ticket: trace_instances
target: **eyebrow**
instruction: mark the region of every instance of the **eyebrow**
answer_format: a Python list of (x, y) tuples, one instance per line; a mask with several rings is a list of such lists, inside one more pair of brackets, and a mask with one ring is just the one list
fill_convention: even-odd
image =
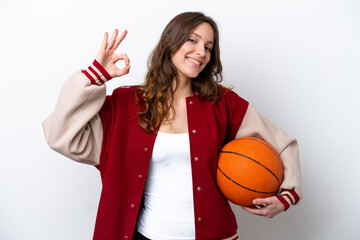
[[(202, 36), (194, 32), (191, 34), (193, 34), (202, 39)], [(211, 41), (206, 42), (214, 45), (215, 44)]]

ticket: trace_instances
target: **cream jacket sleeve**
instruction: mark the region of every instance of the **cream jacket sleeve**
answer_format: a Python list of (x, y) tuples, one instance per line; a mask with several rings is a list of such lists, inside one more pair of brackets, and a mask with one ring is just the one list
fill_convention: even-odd
[[(264, 140), (270, 144), (276, 149), (280, 156), (283, 162), (284, 170), (284, 178), (281, 186), (280, 187), (280, 191), (287, 190), (291, 190), (295, 191), (297, 195), (301, 198), (302, 194), (302, 190), (300, 170), (299, 157), (298, 145), (297, 140), (286, 135), (283, 131), (268, 120), (260, 115), (254, 108), (253, 106), (249, 105), (244, 117), (243, 121), (237, 133), (236, 138), (245, 137), (254, 137), (259, 138)], [(293, 204), (299, 201), (289, 201)], [(289, 192), (290, 197), (294, 197), (290, 194)]]
[(104, 84), (100, 86), (93, 84), (85, 74), (79, 70), (72, 75), (64, 84), (62, 88), (54, 111), (47, 117), (43, 123), (43, 128), (46, 140), (51, 148), (69, 158), (79, 162), (94, 165), (99, 164), (103, 133), (101, 120), (98, 114), (105, 100), (106, 94), (106, 88)]

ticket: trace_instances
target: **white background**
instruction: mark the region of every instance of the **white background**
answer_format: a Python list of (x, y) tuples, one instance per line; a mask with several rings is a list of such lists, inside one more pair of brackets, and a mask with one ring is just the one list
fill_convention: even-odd
[(138, 84), (144, 80), (147, 58), (157, 42), (164, 27), (172, 17), (183, 11), (202, 11), (216, 20), (220, 28), (222, 59), (224, 67), (224, 85), (233, 85), (236, 92), (249, 101), (266, 117), (285, 130), (288, 134), (297, 138), (300, 144), (304, 197), (301, 203), (273, 219), (267, 219), (251, 215), (234, 206), (238, 221), (240, 240), (265, 239), (353, 240), (360, 239), (359, 217), (360, 181), (359, 137), (360, 97), (360, 2), (353, 0), (301, 0), (173, 1), (90, 1), (2, 0), (0, 4), (0, 66), (1, 70), (0, 105), (1, 109), (0, 128), (0, 239), (5, 240), (81, 240), (91, 239), (93, 231), (101, 187), (98, 171), (93, 167), (76, 163), (52, 151), (47, 145), (43, 135), (41, 123), (54, 107), (61, 86), (65, 79), (78, 69), (87, 67), (95, 57), (105, 31), (112, 32), (114, 28), (126, 29), (130, 32), (120, 47), (119, 52), (126, 52), (131, 59), (131, 74), (108, 83), (108, 91), (123, 84)]

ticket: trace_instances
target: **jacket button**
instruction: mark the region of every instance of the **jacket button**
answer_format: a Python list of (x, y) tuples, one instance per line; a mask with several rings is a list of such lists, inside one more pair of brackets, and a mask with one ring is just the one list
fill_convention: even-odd
[(193, 101), (190, 101), (189, 104), (193, 104)]
[(130, 206), (133, 210), (135, 208), (135, 204), (131, 204)]
[(129, 236), (125, 235), (127, 236), (124, 236), (124, 239), (127, 240), (129, 239)]
[(200, 191), (201, 189), (201, 187), (197, 187), (197, 190)]
[(200, 216), (198, 219), (199, 222), (202, 220)]
[(147, 153), (149, 150), (146, 146), (144, 149), (144, 153), (145, 151)]
[(193, 133), (196, 133), (196, 130), (192, 130)]
[(197, 161), (198, 161), (198, 157), (195, 157), (194, 160)]
[(143, 175), (139, 174), (138, 177), (138, 179), (141, 179), (139, 180), (143, 179)]

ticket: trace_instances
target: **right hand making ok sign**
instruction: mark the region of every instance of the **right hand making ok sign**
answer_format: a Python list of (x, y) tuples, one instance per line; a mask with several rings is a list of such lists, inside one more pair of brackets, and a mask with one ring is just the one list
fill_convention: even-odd
[[(129, 66), (130, 60), (126, 54), (116, 54), (115, 52), (117, 48), (125, 37), (127, 33), (127, 30), (124, 30), (118, 37), (118, 31), (116, 28), (109, 41), (108, 40), (108, 34), (109, 33), (105, 32), (103, 41), (100, 49), (97, 55), (96, 60), (102, 65), (112, 78), (121, 76), (129, 73), (130, 65)], [(119, 60), (123, 60), (126, 66), (120, 70), (116, 65)]]

